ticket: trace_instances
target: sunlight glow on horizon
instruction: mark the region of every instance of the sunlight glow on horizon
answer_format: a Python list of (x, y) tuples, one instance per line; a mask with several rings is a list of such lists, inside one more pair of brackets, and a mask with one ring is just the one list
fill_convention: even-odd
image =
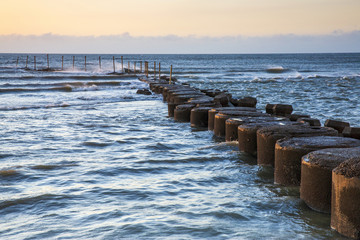
[(0, 7), (0, 35), (18, 34), (23, 35), (39, 35), (50, 33), (61, 35), (84, 36), (119, 35), (127, 32), (134, 36), (163, 36), (170, 35), (187, 36), (191, 35), (202, 36), (260, 36), (284, 34), (313, 35), (327, 34), (336, 31), (342, 31), (347, 32), (360, 30), (360, 0), (354, 0), (253, 0), (225, 0), (221, 1), (209, 0), (151, 0), (136, 0), (130, 1), (120, 0), (31, 0), (1, 0)]

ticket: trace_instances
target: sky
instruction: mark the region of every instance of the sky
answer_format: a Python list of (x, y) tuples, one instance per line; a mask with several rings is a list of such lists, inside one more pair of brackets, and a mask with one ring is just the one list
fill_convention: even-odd
[(304, 52), (360, 52), (360, 0), (196, 0), (55, 0), (0, 0), (0, 52), (36, 52), (67, 53), (239, 53)]

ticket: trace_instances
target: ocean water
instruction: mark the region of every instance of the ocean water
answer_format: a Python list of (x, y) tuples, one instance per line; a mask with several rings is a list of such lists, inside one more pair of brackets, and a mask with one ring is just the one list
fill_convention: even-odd
[[(273, 183), (273, 168), (257, 167), (255, 158), (237, 151), (236, 142), (225, 143), (206, 130), (191, 128), (189, 123), (179, 123), (167, 117), (167, 106), (159, 95), (136, 95), (137, 89), (149, 87), (134, 76), (127, 74), (110, 74), (113, 70), (112, 55), (102, 55), (102, 69), (99, 68), (99, 55), (88, 55), (85, 72), (84, 55), (76, 55), (74, 68), (72, 55), (64, 55), (64, 71), (62, 71), (61, 55), (50, 55), (49, 64), (53, 71), (34, 71), (34, 55), (29, 54), (28, 66), (25, 70), (27, 54), (1, 54), (0, 59), (0, 129), (1, 134), (0, 161), (0, 239), (290, 239), (344, 239), (341, 235), (330, 229), (330, 215), (318, 213), (311, 210), (299, 199), (299, 189), (279, 186)], [(258, 108), (262, 110), (267, 103), (279, 103), (292, 104), (296, 113), (307, 113), (323, 122), (329, 118), (349, 121), (352, 126), (359, 126), (360, 66), (360, 54), (346, 54), (190, 55), (124, 55), (124, 67), (133, 68), (133, 61), (148, 61), (151, 71), (154, 61), (161, 62), (162, 73), (166, 75), (173, 64), (173, 75), (181, 83), (188, 83), (195, 87), (227, 90), (236, 97), (251, 96), (258, 98)], [(46, 55), (36, 55), (36, 69), (47, 69)], [(120, 55), (115, 55), (117, 73), (121, 72)]]

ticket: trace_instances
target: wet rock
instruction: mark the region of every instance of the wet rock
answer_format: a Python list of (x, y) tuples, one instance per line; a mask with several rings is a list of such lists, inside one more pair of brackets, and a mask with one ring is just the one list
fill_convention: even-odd
[(231, 99), (230, 101), (234, 106), (243, 107), (256, 107), (257, 101), (257, 99), (253, 97), (243, 97), (245, 98), (237, 99)]
[(343, 131), (342, 132), (343, 136), (345, 137), (349, 137), (353, 138), (360, 139), (360, 128), (358, 127), (345, 127)]
[(310, 124), (308, 125), (310, 126), (321, 126), (320, 120), (312, 118), (301, 118), (297, 119), (297, 122)]
[(226, 93), (224, 92), (220, 94), (215, 96), (214, 98), (214, 102), (217, 103), (219, 103), (224, 107), (228, 106), (231, 98), (231, 94), (230, 93)]
[(147, 89), (138, 89), (136, 93), (136, 94), (151, 95), (152, 95), (151, 91), (150, 91)]
[(275, 104), (273, 107), (273, 113), (274, 115), (285, 116), (292, 113), (293, 109), (292, 105), (280, 104)]
[(287, 117), (289, 117), (290, 121), (296, 121), (300, 118), (310, 118), (310, 115), (300, 114), (291, 114)]
[(350, 123), (341, 121), (328, 119), (328, 121), (327, 119), (324, 125), (326, 127), (330, 127), (335, 129), (340, 133), (342, 133), (345, 127), (350, 127)]
[(266, 109), (266, 113), (270, 114), (274, 114), (273, 108), (275, 104), (267, 104), (265, 108)]

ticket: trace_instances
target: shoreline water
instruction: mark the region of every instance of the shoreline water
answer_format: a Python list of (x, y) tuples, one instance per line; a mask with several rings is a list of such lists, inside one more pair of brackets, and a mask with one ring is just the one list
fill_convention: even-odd
[[(8, 238), (90, 238), (165, 238), (170, 236), (177, 238), (255, 238), (259, 237), (278, 238), (317, 238), (341, 239), (340, 235), (328, 229), (329, 216), (312, 212), (297, 199), (298, 190), (274, 185), (268, 169), (257, 166), (252, 157), (239, 153), (236, 145), (219, 143), (209, 132), (198, 131), (185, 124), (170, 121), (166, 118), (167, 110), (160, 97), (136, 95), (136, 89), (146, 86), (135, 78), (115, 79), (116, 84), (104, 85), (93, 83), (90, 88), (75, 88), (70, 92), (59, 91), (30, 93), (16, 92), (1, 94), (2, 106), (11, 110), (0, 112), (4, 120), (2, 129), (3, 141), (1, 176), (3, 196), (0, 203), (3, 223), (0, 228), (0, 236)], [(166, 69), (173, 63), (180, 83), (187, 83), (199, 87), (228, 89), (236, 96), (252, 95), (258, 97), (260, 103), (259, 108), (267, 102), (296, 100), (295, 109), (308, 110), (312, 116), (322, 116), (322, 120), (333, 117), (343, 117), (354, 126), (358, 121), (357, 99), (358, 89), (352, 87), (359, 81), (358, 63), (332, 63), (335, 67), (325, 72), (326, 61), (316, 66), (307, 74), (310, 63), (299, 70), (302, 78), (296, 78), (295, 72), (267, 73), (268, 65), (281, 66), (285, 69), (292, 69), (305, 59), (296, 59), (290, 64), (286, 60), (269, 58), (266, 62), (257, 57), (243, 60), (238, 56), (230, 60), (226, 58), (204, 59), (199, 55), (195, 60), (186, 56), (180, 59), (163, 58), (161, 68)], [(15, 70), (8, 74), (5, 70), (0, 80), (2, 88), (9, 84), (47, 84), (53, 82), (69, 82), (69, 76), (61, 75), (54, 81), (49, 74), (28, 79), (26, 73)], [(90, 78), (95, 72), (80, 72), (84, 84), (94, 81)], [(355, 75), (352, 79), (343, 79), (343, 72)], [(314, 75), (333, 75), (337, 77), (310, 77)], [(39, 106), (43, 108), (20, 109), (28, 106)], [(96, 69), (97, 60), (94, 55), (92, 66)], [(64, 107), (45, 108), (57, 104)], [(141, 56), (135, 56), (132, 60), (139, 60)], [(158, 54), (148, 60), (158, 59)], [(339, 93), (337, 100), (331, 97)], [(312, 99), (311, 105), (305, 102)], [(10, 109), (19, 108), (16, 112)]]

